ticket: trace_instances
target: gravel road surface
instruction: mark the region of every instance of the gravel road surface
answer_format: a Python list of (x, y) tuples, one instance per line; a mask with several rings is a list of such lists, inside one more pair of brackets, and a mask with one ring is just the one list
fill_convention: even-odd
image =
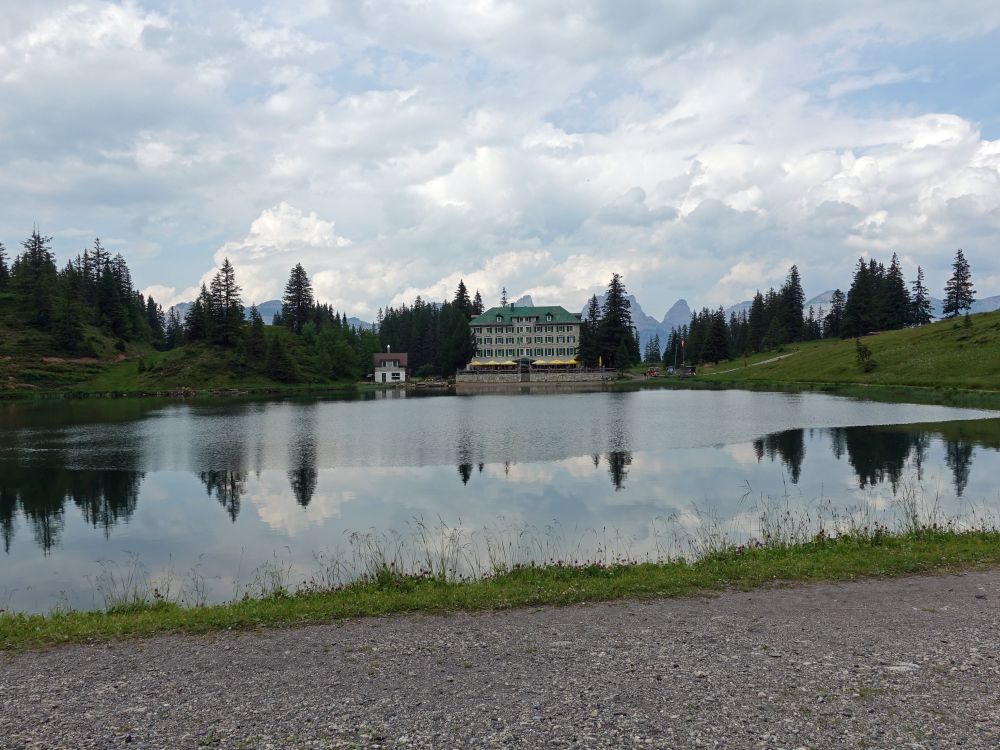
[(369, 619), (283, 630), (169, 637), (0, 655), (0, 748), (222, 748), (450, 747), (1000, 748), (1000, 571), (961, 575), (729, 593), (714, 598), (613, 603), (489, 613)]

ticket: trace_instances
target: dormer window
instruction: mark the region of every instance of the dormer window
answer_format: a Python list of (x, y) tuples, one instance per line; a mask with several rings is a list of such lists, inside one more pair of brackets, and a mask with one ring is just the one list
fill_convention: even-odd
[(496, 321), (497, 323), (501, 323), (503, 322), (503, 318), (502, 314), (498, 314), (496, 317)]
[(551, 322), (553, 318), (552, 314), (551, 313), (547, 313), (549, 314), (546, 314), (546, 321)]

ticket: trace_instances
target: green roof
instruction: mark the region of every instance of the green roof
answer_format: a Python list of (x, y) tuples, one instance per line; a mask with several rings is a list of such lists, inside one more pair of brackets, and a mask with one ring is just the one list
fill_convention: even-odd
[[(539, 323), (552, 324), (578, 324), (581, 320), (581, 315), (571, 313), (561, 306), (534, 306), (530, 307), (493, 307), (470, 321), (470, 326), (486, 326), (498, 324), (497, 316), (501, 316), (502, 320), (499, 324), (506, 325), (512, 325), (512, 318), (522, 318), (535, 317)], [(551, 322), (545, 318), (550, 313), (552, 317)]]

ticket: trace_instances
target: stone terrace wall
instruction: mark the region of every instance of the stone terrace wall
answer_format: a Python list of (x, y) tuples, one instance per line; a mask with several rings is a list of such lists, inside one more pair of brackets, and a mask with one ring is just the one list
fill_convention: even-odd
[(466, 372), (460, 371), (456, 373), (456, 383), (521, 383), (521, 375), (517, 372)]

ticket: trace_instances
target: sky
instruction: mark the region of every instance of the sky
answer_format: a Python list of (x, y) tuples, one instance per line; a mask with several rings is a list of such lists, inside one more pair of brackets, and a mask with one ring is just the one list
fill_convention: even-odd
[(13, 251), (37, 224), (63, 262), (97, 238), (127, 257), (137, 285), (165, 305), (190, 299), (226, 256), (233, 262), (247, 302), (279, 298), (291, 266), (303, 263), (321, 300), (366, 320), (388, 304), (452, 297), (460, 279), (494, 305), (501, 290), (577, 310), (618, 271), (648, 313), (659, 317), (679, 297), (697, 306), (735, 303), (782, 281), (791, 263), (799, 264), (807, 296), (847, 285), (858, 256), (887, 259), (897, 251), (909, 279), (923, 265), (931, 291), (940, 296), (956, 248), (965, 248), (980, 296), (1000, 292), (1000, 4), (992, 0), (839, 0), (835, 2), (588, 0), (379, 0), (71, 2), (0, 0), (0, 241)]

